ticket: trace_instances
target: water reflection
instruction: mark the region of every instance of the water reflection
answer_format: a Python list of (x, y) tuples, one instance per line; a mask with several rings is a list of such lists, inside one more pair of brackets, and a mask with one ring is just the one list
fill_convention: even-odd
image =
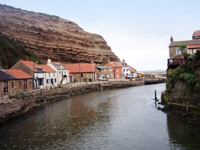
[[(1, 149), (110, 149), (163, 149), (185, 149), (193, 146), (185, 144), (185, 140), (178, 138), (184, 134), (185, 139), (195, 136), (196, 141), (198, 140), (197, 131), (189, 130), (193, 128), (188, 127), (187, 134), (183, 133), (186, 129), (184, 123), (174, 121), (164, 113), (155, 109), (155, 103), (152, 99), (154, 98), (154, 91), (156, 88), (158, 96), (165, 88), (165, 84), (158, 84), (156, 85), (140, 86), (136, 87), (98, 92), (89, 93), (85, 95), (76, 96), (55, 102), (43, 107), (35, 109), (31, 112), (0, 126), (0, 145)], [(188, 136), (189, 133), (192, 136)]]
[(180, 146), (185, 148), (186, 149), (199, 150), (200, 148), (200, 134), (197, 133), (200, 133), (200, 127), (197, 125), (192, 125), (188, 124), (181, 120), (176, 117), (170, 115), (168, 116), (167, 117), (167, 121), (169, 136), (170, 139), (170, 143), (172, 146), (177, 148), (180, 147)]

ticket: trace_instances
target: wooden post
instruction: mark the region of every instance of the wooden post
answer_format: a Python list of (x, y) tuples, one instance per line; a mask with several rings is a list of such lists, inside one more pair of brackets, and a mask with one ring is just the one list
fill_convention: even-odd
[(156, 91), (155, 89), (155, 102), (157, 100), (157, 96)]
[(188, 114), (189, 112), (189, 102), (187, 102), (186, 111)]

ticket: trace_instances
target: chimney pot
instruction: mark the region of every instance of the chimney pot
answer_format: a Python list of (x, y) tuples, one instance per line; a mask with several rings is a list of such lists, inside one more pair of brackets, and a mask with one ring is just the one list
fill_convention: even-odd
[(29, 61), (29, 58), (27, 54), (26, 57), (26, 61)]
[(173, 42), (173, 37), (171, 35), (170, 41)]

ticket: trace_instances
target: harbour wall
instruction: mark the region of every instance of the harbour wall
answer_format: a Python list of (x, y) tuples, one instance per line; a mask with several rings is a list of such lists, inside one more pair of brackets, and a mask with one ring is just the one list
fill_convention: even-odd
[(0, 122), (1, 124), (13, 118), (21, 115), (27, 112), (35, 107), (42, 106), (52, 101), (55, 101), (60, 99), (67, 98), (74, 95), (83, 94), (89, 92), (95, 91), (99, 91), (109, 89), (121, 88), (133, 86), (137, 86), (144, 85), (144, 81), (140, 81), (109, 81), (93, 83), (77, 84), (79, 83), (72, 85), (68, 85), (61, 87), (52, 88), (48, 89), (34, 90), (30, 92), (23, 93), (19, 93), (19, 94), (12, 97), (10, 95), (10, 99), (7, 99), (7, 101), (1, 102), (0, 105)]

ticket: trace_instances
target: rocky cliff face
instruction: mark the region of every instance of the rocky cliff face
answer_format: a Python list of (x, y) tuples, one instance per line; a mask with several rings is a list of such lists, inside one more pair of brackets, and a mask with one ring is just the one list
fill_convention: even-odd
[(93, 34), (85, 31), (81, 28), (75, 23), (71, 21), (60, 18), (56, 16), (49, 15), (40, 13), (36, 13), (2, 5), (0, 5), (0, 33), (5, 35), (12, 39), (22, 41), (26, 50), (33, 52), (37, 54), (39, 58), (46, 61), (48, 57), (55, 61), (59, 61), (67, 63), (86, 62), (91, 62), (92, 59), (94, 63), (105, 64), (108, 60), (113, 61), (119, 61), (119, 58), (112, 52), (110, 47), (107, 44), (103, 37), (97, 34)]

